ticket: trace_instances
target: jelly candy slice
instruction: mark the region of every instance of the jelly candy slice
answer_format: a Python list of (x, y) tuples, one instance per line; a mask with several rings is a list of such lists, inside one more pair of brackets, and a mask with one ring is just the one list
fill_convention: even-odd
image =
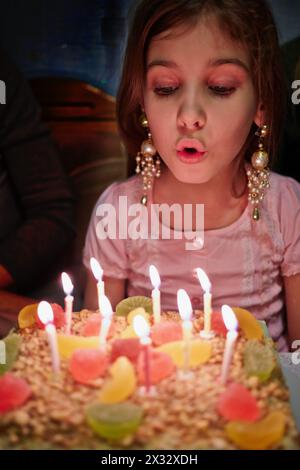
[(284, 435), (286, 419), (285, 415), (279, 411), (273, 411), (262, 420), (252, 423), (248, 423), (237, 421), (228, 423), (225, 428), (225, 432), (229, 439), (241, 449), (250, 450), (263, 450), (271, 448), (279, 442)]
[(0, 376), (4, 374), (6, 372), (11, 369), (18, 355), (19, 349), (22, 341), (20, 336), (16, 334), (11, 334), (7, 336), (7, 337), (3, 339), (5, 351), (5, 364), (1, 364), (2, 360), (0, 363)]
[(100, 344), (99, 341), (99, 336), (88, 337), (84, 337), (73, 335), (57, 334), (57, 338), (59, 353), (62, 359), (69, 359), (72, 355), (77, 349), (94, 349), (98, 348)]
[(261, 340), (264, 336), (262, 328), (259, 323), (254, 316), (248, 311), (239, 307), (235, 307), (233, 310), (236, 316), (239, 323), (239, 328), (244, 334), (247, 339), (254, 339)]
[(120, 302), (119, 303), (116, 307), (116, 315), (125, 316), (126, 316), (133, 310), (139, 307), (143, 307), (148, 314), (152, 314), (152, 299), (147, 297), (141, 296), (134, 296), (125, 299)]
[(29, 386), (26, 381), (20, 378), (9, 372), (6, 372), (0, 379), (0, 414), (10, 411), (21, 406), (28, 400), (31, 395), (31, 390)]
[(241, 384), (237, 383), (231, 383), (227, 388), (224, 393), (220, 395), (217, 406), (218, 412), (226, 419), (232, 421), (236, 420), (241, 421), (257, 421), (260, 417), (260, 410), (258, 406), (257, 402), (255, 398), (246, 387)]
[[(101, 322), (101, 316), (98, 312), (94, 314), (90, 314), (86, 322), (83, 326), (80, 332), (81, 335), (86, 337), (91, 336), (96, 336), (100, 334)], [(114, 323), (112, 321), (109, 329), (108, 336), (109, 337), (110, 337), (114, 335), (115, 331)]]
[(166, 343), (171, 342), (182, 340), (182, 327), (180, 323), (173, 321), (168, 322), (162, 321), (154, 325), (151, 329), (151, 334), (152, 340), (155, 346), (159, 346)]
[(104, 384), (100, 392), (99, 399), (101, 403), (111, 404), (114, 403), (119, 403), (126, 400), (135, 391), (136, 387), (136, 376), (134, 367), (130, 361), (125, 357), (119, 357), (110, 368), (109, 373), (110, 371), (111, 377)]
[(99, 403), (91, 405), (86, 411), (87, 422), (96, 434), (110, 440), (119, 440), (127, 436), (135, 433), (141, 422), (143, 415), (142, 407), (129, 402), (124, 403), (114, 404), (99, 404)]
[(24, 307), (20, 310), (18, 317), (18, 324), (20, 329), (31, 327), (36, 324), (36, 317), (37, 313), (38, 303), (34, 303), (36, 304), (31, 304)]
[[(195, 339), (190, 342), (190, 348), (189, 367), (195, 367), (202, 364), (206, 362), (210, 359), (212, 352), (212, 347), (210, 342), (208, 341), (199, 340)], [(182, 368), (184, 365), (184, 341), (176, 341), (178, 342), (167, 343), (156, 349), (158, 350), (167, 353), (172, 359), (176, 366)]]
[(75, 380), (80, 383), (87, 384), (93, 380), (104, 375), (108, 365), (108, 358), (106, 352), (101, 349), (79, 349), (74, 352), (71, 359), (69, 367), (72, 375)]
[[(54, 303), (50, 304), (53, 311), (54, 320), (53, 322), (56, 328), (62, 328), (64, 327), (66, 322), (64, 309), (58, 304)], [(36, 322), (39, 328), (44, 329), (45, 325), (41, 322), (36, 311), (36, 315), (35, 316)]]
[(143, 307), (138, 307), (130, 312), (127, 317), (127, 320), (128, 324), (132, 324), (133, 322), (133, 320), (136, 315), (141, 315), (149, 324), (150, 318), (149, 312), (148, 314)]
[(276, 365), (276, 361), (274, 353), (272, 349), (269, 345), (265, 345), (256, 340), (249, 340), (246, 345), (244, 351), (244, 365), (246, 372), (247, 376), (256, 376), (262, 381), (268, 380), (272, 372)]
[(138, 357), (141, 350), (140, 340), (137, 338), (130, 338), (126, 339), (118, 339), (114, 340), (112, 344), (111, 355), (111, 362), (114, 362), (118, 357), (123, 356), (127, 357), (131, 362), (135, 363)]
[[(153, 349), (149, 349), (149, 366), (150, 384), (155, 385), (164, 379), (168, 377), (174, 373), (176, 369), (175, 365), (171, 357), (167, 354), (163, 352)], [(145, 373), (145, 356), (142, 352), (139, 356), (137, 364), (137, 371), (139, 383), (144, 384), (146, 380)]]

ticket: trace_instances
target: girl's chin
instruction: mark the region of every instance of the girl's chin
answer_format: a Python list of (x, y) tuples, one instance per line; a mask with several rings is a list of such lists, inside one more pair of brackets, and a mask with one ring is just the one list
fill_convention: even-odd
[(176, 179), (180, 182), (186, 184), (203, 184), (208, 182), (211, 178), (208, 174), (199, 174), (199, 172), (195, 173), (196, 172), (193, 173), (189, 171), (190, 172), (172, 172)]

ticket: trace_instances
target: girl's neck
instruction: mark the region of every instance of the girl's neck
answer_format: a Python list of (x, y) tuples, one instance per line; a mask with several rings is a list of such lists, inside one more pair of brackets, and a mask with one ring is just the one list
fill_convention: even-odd
[(153, 203), (166, 203), (193, 204), (200, 203), (205, 204), (210, 207), (224, 203), (230, 203), (235, 201), (244, 194), (247, 182), (246, 175), (244, 167), (240, 167), (237, 171), (231, 167), (216, 176), (206, 183), (194, 184), (179, 182), (166, 166), (162, 171), (161, 177), (155, 181), (153, 199)]
[(168, 168), (164, 168), (160, 178), (155, 181), (153, 192), (153, 202), (156, 204), (166, 203), (170, 205), (175, 203), (182, 204), (204, 204), (205, 216), (205, 230), (221, 228), (229, 225), (239, 218), (247, 206), (248, 201), (248, 197), (246, 189), (247, 185), (247, 180), (244, 166), (235, 171), (232, 166), (208, 182), (199, 184), (193, 184), (183, 183), (177, 180)]

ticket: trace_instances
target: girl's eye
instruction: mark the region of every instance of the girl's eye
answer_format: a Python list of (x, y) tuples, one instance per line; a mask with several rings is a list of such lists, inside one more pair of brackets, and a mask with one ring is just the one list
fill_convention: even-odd
[(158, 94), (156, 95), (167, 96), (173, 94), (178, 88), (178, 87), (167, 86), (165, 87), (155, 87), (154, 89), (154, 93)]
[(215, 86), (209, 86), (209, 90), (211, 90), (213, 94), (214, 94), (221, 97), (225, 97), (231, 95), (235, 90), (235, 88), (233, 87)]

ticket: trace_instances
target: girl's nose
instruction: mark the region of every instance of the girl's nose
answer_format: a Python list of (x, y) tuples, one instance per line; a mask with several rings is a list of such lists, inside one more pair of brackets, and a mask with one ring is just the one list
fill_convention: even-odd
[(178, 126), (187, 130), (194, 130), (202, 128), (205, 124), (206, 120), (206, 116), (204, 111), (202, 107), (194, 101), (189, 103), (184, 103), (181, 107), (178, 113)]

